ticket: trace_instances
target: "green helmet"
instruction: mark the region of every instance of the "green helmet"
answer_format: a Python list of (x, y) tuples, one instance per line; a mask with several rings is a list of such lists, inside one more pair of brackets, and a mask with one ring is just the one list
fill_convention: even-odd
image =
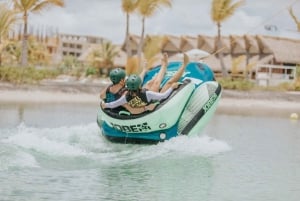
[(117, 84), (118, 83), (123, 79), (124, 79), (126, 75), (125, 70), (124, 70), (120, 68), (116, 68), (112, 70), (112, 72), (111, 70), (109, 75), (111, 82), (112, 80), (113, 84)]
[(142, 83), (142, 82), (141, 78), (137, 75), (133, 74), (134, 75), (130, 75), (127, 79), (126, 82), (126, 86), (128, 89), (133, 91), (138, 90)]

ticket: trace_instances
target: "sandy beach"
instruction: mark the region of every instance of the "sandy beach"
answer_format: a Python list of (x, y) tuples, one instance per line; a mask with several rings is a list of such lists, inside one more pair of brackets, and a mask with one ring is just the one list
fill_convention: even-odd
[[(99, 93), (105, 85), (101, 84), (72, 84), (68, 83), (62, 84), (51, 84), (28, 86), (29, 85), (21, 86), (16, 86), (5, 83), (0, 83), (0, 104), (36, 103), (40, 104), (47, 103), (81, 103), (98, 105), (99, 101)], [(235, 114), (262, 115), (266, 114), (283, 115), (288, 116), (293, 113), (300, 114), (300, 92), (279, 92), (261, 91), (243, 92), (239, 91), (223, 90), (222, 97), (221, 97), (217, 111), (222, 112)]]

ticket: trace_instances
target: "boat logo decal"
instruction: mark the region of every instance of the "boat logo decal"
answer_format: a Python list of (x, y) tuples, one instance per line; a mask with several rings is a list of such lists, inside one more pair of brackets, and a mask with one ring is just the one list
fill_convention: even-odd
[(151, 131), (151, 127), (149, 126), (147, 122), (145, 122), (141, 124), (127, 125), (121, 125), (113, 123), (110, 123), (113, 128), (122, 132), (130, 133), (139, 132), (147, 132)]
[[(172, 77), (178, 72), (176, 71), (167, 71), (165, 75), (165, 77)], [(191, 73), (189, 72), (184, 72), (182, 76), (183, 77), (185, 77), (189, 74)]]
[(161, 123), (159, 126), (159, 128), (164, 128), (168, 125), (165, 123)]
[(216, 100), (217, 99), (217, 95), (215, 92), (209, 99), (203, 107), (203, 109), (205, 113), (209, 110)]

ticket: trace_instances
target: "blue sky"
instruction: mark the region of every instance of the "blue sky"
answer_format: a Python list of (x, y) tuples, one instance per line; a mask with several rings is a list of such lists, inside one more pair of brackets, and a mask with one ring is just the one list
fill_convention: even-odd
[[(119, 44), (124, 41), (125, 33), (125, 15), (121, 9), (121, 0), (65, 0), (66, 4), (65, 8), (52, 8), (41, 14), (30, 16), (30, 22), (40, 26), (50, 26), (58, 28), (59, 32), (64, 33), (81, 34), (86, 35), (101, 36), (111, 40), (115, 43)], [(287, 9), (291, 4), (297, 17), (300, 19), (300, 0), (246, 0), (246, 4), (239, 8), (235, 15), (222, 24), (222, 32), (224, 35), (235, 34), (241, 35), (246, 33), (251, 34), (264, 34), (295, 38), (300, 38), (300, 33), (296, 33), (296, 26), (289, 14)], [(173, 0), (173, 4), (172, 8), (164, 8), (146, 21), (146, 34), (158, 34), (187, 35), (196, 36), (200, 34), (209, 35), (216, 35), (216, 26), (212, 21), (210, 17), (211, 0)], [(131, 26), (131, 33), (140, 35), (141, 31), (141, 18), (137, 15), (133, 15), (130, 22)], [(268, 31), (263, 27), (273, 25), (277, 26), (277, 31)]]

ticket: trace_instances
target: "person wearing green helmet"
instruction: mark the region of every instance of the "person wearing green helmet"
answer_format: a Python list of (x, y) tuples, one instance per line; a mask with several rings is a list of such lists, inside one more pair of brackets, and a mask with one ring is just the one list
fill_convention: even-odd
[(121, 106), (125, 107), (125, 108), (129, 107), (134, 108), (144, 108), (140, 113), (147, 111), (151, 111), (155, 109), (155, 104), (152, 103), (155, 101), (160, 101), (167, 98), (172, 92), (172, 91), (178, 87), (178, 81), (184, 72), (187, 65), (189, 61), (189, 59), (185, 53), (184, 56), (184, 60), (182, 65), (170, 80), (160, 89), (160, 85), (166, 71), (167, 67), (167, 56), (165, 53), (162, 60), (162, 64), (161, 69), (157, 75), (142, 88), (141, 83), (142, 85), (142, 80), (139, 75), (134, 74), (129, 76), (126, 81), (126, 87), (128, 91), (120, 98), (118, 100), (108, 103), (102, 103), (101, 106), (103, 108), (115, 108)]
[[(101, 91), (100, 95), (100, 99), (107, 103), (112, 102), (120, 98), (127, 90), (127, 88), (125, 88), (125, 81), (126, 75), (125, 70), (124, 70), (120, 68), (115, 68), (110, 72), (109, 76), (112, 83), (107, 87), (103, 90)], [(137, 114), (142, 112), (144, 111), (140, 108), (133, 108), (128, 105), (124, 105), (123, 107), (133, 114)], [(144, 77), (145, 73), (147, 72), (146, 68), (144, 68), (140, 75), (140, 77)], [(123, 109), (122, 107), (115, 107), (116, 111), (119, 111)], [(154, 107), (155, 106), (150, 104), (149, 108), (150, 107)]]
[(114, 101), (118, 99), (122, 96), (125, 91), (125, 81), (126, 73), (124, 69), (120, 68), (116, 68), (112, 70), (111, 69), (109, 76), (112, 83), (113, 84), (111, 84), (103, 90), (102, 90), (100, 94), (100, 98), (106, 102), (110, 102)]

